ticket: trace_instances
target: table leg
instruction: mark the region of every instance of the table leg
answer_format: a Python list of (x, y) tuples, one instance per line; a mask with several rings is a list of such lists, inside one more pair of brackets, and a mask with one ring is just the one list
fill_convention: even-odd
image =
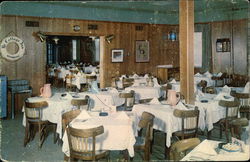
[(165, 158), (166, 160), (170, 160), (170, 147), (167, 147), (165, 144)]
[(207, 138), (208, 140), (211, 139), (212, 130), (211, 130), (207, 132)]

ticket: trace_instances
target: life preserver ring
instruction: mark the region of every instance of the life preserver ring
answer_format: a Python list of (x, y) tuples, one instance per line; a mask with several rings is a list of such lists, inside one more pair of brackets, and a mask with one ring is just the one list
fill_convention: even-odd
[[(25, 51), (25, 46), (23, 40), (15, 36), (10, 36), (5, 38), (4, 38), (1, 43), (0, 48), (1, 53), (3, 58), (4, 58), (11, 61), (15, 61), (19, 59), (24, 55)], [(8, 52), (7, 47), (9, 43), (10, 43), (13, 42), (17, 44), (18, 46), (18, 50), (17, 52), (13, 54)]]

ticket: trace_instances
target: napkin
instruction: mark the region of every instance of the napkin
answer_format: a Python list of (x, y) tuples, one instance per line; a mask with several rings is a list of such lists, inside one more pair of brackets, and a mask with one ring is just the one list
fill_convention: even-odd
[(149, 78), (149, 76), (150, 75), (146, 74), (145, 73), (144, 78)]
[(196, 77), (200, 77), (203, 76), (199, 73), (196, 73), (195, 75)]
[(208, 71), (203, 74), (207, 77), (212, 77), (212, 74)]
[(154, 97), (150, 102), (150, 104), (161, 104), (158, 99), (159, 98)]
[(91, 118), (87, 111), (86, 110), (82, 110), (80, 114), (74, 119), (77, 120), (81, 119), (82, 120)]
[(220, 77), (222, 76), (222, 73), (220, 72), (215, 76)]
[(231, 90), (231, 88), (226, 85), (222, 88), (222, 92), (230, 94)]
[(207, 147), (198, 147), (196, 151), (198, 154), (198, 152), (203, 153), (207, 155), (217, 155), (217, 153), (214, 148), (214, 144), (209, 142), (208, 140), (204, 140), (203, 142), (207, 144), (204, 145), (202, 145)]
[(181, 102), (180, 102), (174, 107), (177, 109), (183, 110), (187, 110), (187, 107)]
[(120, 111), (116, 117), (117, 119), (124, 120), (129, 120), (129, 118), (127, 114), (125, 112), (121, 111), (121, 113)]
[(157, 79), (158, 78), (153, 78), (154, 86), (155, 87), (161, 87), (158, 82)]
[(136, 74), (135, 74), (131, 77), (136, 78), (140, 77)]
[(96, 72), (94, 71), (92, 71), (91, 75), (96, 75)]
[(120, 81), (124, 80), (123, 79), (123, 78), (127, 78), (126, 75), (122, 75), (120, 78)]
[(250, 82), (247, 82), (247, 83), (244, 88), (243, 93), (249, 93), (250, 91)]
[(175, 79), (174, 79), (169, 83), (173, 84), (177, 83)]

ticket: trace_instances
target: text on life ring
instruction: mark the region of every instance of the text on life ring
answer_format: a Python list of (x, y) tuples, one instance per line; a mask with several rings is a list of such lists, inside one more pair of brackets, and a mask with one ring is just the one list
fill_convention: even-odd
[[(25, 46), (23, 40), (22, 40), (19, 38), (15, 36), (11, 36), (4, 38), (1, 43), (0, 50), (3, 58), (7, 59), (8, 60), (14, 61), (20, 59), (24, 54), (25, 50)], [(9, 52), (7, 49), (7, 47), (10, 43), (14, 42), (18, 47), (18, 51), (15, 53), (14, 54)]]

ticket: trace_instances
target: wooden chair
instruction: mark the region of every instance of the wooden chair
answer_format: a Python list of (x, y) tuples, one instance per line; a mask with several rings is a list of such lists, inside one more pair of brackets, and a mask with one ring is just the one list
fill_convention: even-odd
[[(65, 132), (66, 128), (72, 120), (78, 116), (81, 112), (81, 110), (79, 109), (75, 109), (77, 110), (73, 110), (63, 113), (62, 116), (62, 133), (63, 133)], [(67, 157), (64, 153), (64, 160), (67, 161), (68, 161), (69, 157)]]
[[(225, 73), (223, 73), (220, 77), (214, 76), (211, 77), (212, 81), (213, 79), (215, 83), (215, 86), (224, 86), (225, 84), (225, 79), (226, 79), (228, 75)], [(219, 81), (221, 81), (221, 84), (218, 84)]]
[(150, 98), (146, 99), (140, 99), (139, 102), (141, 104), (148, 103), (154, 98)]
[(117, 89), (118, 87), (117, 83), (119, 80), (119, 78), (115, 77), (113, 77), (111, 81), (111, 87), (112, 87)]
[(242, 117), (246, 117), (249, 121), (250, 119), (250, 104), (249, 106), (250, 94), (248, 93), (239, 93), (235, 91), (231, 91), (230, 95), (239, 99), (241, 103), (240, 106), (239, 110), (240, 112), (240, 116)]
[(89, 110), (89, 101), (90, 97), (87, 95), (86, 94), (85, 99), (73, 99), (72, 98), (71, 103), (73, 106), (77, 106), (77, 108), (83, 110), (81, 109)]
[[(95, 148), (96, 144), (96, 136), (100, 135), (104, 133), (104, 129), (103, 126), (87, 129), (79, 129), (73, 128), (69, 125), (70, 126), (66, 128), (67, 132), (69, 145), (70, 155), (70, 160), (73, 161), (76, 159), (86, 160), (89, 161), (93, 161), (101, 159), (109, 156), (109, 151), (100, 150), (96, 150)], [(91, 143), (88, 142), (92, 141), (91, 142)]]
[(140, 136), (136, 137), (136, 142), (134, 146), (135, 151), (136, 150), (140, 150), (144, 151), (144, 159), (145, 161), (149, 161), (150, 159), (150, 153), (151, 145), (153, 138), (153, 123), (155, 116), (152, 114), (147, 112), (143, 112), (140, 120), (138, 125), (141, 130), (139, 131), (142, 131), (142, 129), (145, 129), (145, 133), (144, 136)]
[(55, 77), (54, 76), (55, 81), (55, 85), (56, 87), (60, 87), (60, 86), (64, 87), (64, 83), (63, 78), (60, 78), (59, 75), (61, 72), (61, 70), (59, 69), (54, 69)]
[(32, 130), (31, 127), (36, 125), (38, 126), (39, 142), (39, 148), (41, 148), (46, 136), (46, 127), (47, 127), (49, 123), (50, 122), (46, 120), (42, 120), (42, 109), (48, 107), (48, 103), (45, 101), (39, 102), (35, 102), (31, 103), (30, 101), (29, 103), (27, 99), (25, 101), (25, 108), (26, 124), (25, 133), (24, 144), (24, 148), (31, 139), (32, 141), (35, 135), (34, 128)]
[(126, 88), (132, 86), (134, 83), (134, 78), (123, 78), (122, 82), (123, 86), (123, 88)]
[(169, 90), (173, 89), (172, 88), (172, 85), (168, 83), (166, 86), (161, 86), (161, 90), (165, 92), (165, 97), (162, 97), (162, 100), (167, 100), (168, 89)]
[(194, 137), (197, 137), (198, 131), (199, 113), (198, 107), (195, 107), (195, 110), (183, 110), (175, 109), (174, 112), (174, 116), (180, 118), (181, 118), (181, 125), (182, 129), (173, 133), (173, 136), (175, 136), (182, 139)]
[(120, 99), (121, 98), (124, 98), (125, 99), (125, 103), (124, 104), (125, 110), (129, 111), (133, 109), (132, 108), (135, 102), (135, 93), (132, 89), (130, 92), (124, 92), (119, 94)]
[(236, 119), (235, 119), (229, 122), (229, 126), (231, 131), (231, 136), (241, 140), (241, 138), (242, 128), (248, 126), (249, 124), (249, 122), (247, 118), (238, 118)]
[(230, 101), (220, 100), (219, 102), (219, 106), (225, 107), (226, 109), (225, 113), (225, 118), (224, 118), (219, 121), (220, 129), (220, 138), (222, 138), (222, 132), (224, 129), (226, 136), (227, 142), (229, 142), (229, 136), (228, 131), (230, 124), (229, 126), (231, 120), (237, 119), (238, 113), (240, 102), (236, 97), (234, 101)]
[(198, 145), (200, 144), (200, 142), (199, 138), (188, 138), (190, 139), (186, 139), (178, 141), (177, 142), (172, 144), (170, 148), (170, 160), (176, 161), (180, 161), (186, 154), (186, 152), (194, 148)]
[(75, 86), (77, 85), (72, 84), (74, 79), (75, 79), (75, 76), (71, 74), (67, 74), (65, 78), (66, 85), (65, 83), (66, 87), (66, 90), (75, 91), (77, 87)]

